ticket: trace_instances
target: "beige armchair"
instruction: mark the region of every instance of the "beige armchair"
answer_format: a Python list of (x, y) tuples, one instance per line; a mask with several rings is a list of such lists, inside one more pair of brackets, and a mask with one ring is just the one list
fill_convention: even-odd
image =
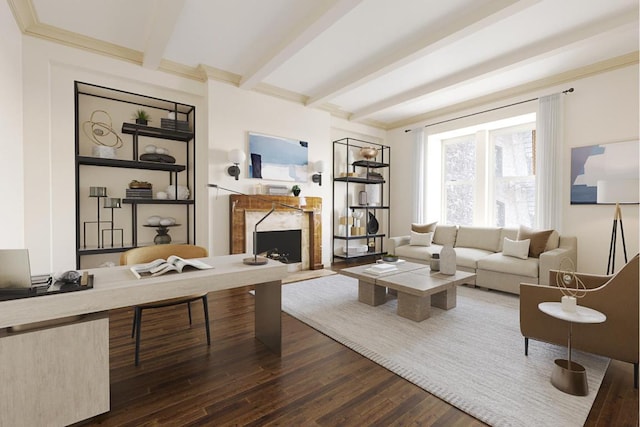
[[(584, 283), (587, 289), (586, 295), (578, 300), (578, 304), (598, 310), (607, 316), (607, 320), (600, 324), (573, 324), (572, 335), (572, 348), (634, 364), (634, 386), (638, 388), (639, 333), (639, 256), (635, 255), (618, 273), (608, 276), (576, 274)], [(561, 290), (556, 286), (556, 271), (550, 271), (550, 286), (521, 283), (520, 288), (520, 330), (525, 339), (525, 355), (528, 355), (529, 338), (559, 345), (567, 346), (567, 323), (542, 313), (538, 308), (539, 303), (549, 301), (560, 301), (562, 296)]]

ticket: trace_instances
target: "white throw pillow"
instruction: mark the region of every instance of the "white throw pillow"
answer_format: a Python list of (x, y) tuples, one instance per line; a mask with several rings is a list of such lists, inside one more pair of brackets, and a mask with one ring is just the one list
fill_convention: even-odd
[(514, 257), (522, 259), (527, 259), (528, 257), (530, 243), (530, 239), (520, 240), (515, 241), (505, 237), (503, 244), (503, 255), (508, 256)]
[(424, 233), (418, 233), (411, 230), (410, 241), (409, 245), (416, 246), (431, 246), (432, 241), (434, 232)]

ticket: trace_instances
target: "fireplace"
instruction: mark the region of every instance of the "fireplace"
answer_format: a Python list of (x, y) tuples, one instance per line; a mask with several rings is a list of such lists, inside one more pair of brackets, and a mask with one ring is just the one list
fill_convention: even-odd
[[(276, 204), (275, 211), (258, 226), (258, 233), (264, 232), (288, 230), (299, 230), (301, 235), (300, 251), (301, 255), (301, 269), (320, 269), (324, 267), (322, 263), (322, 199), (318, 197), (305, 197), (306, 204), (300, 207), (300, 198), (291, 196), (281, 196), (259, 195), (254, 196), (236, 195), (230, 195), (230, 253), (234, 254), (245, 253), (252, 253), (253, 241), (253, 231), (256, 223)], [(302, 212), (277, 205), (279, 203), (302, 208)]]
[(298, 263), (302, 262), (302, 230), (296, 230), (257, 231), (257, 254), (264, 254), (269, 258), (277, 260), (289, 264)]

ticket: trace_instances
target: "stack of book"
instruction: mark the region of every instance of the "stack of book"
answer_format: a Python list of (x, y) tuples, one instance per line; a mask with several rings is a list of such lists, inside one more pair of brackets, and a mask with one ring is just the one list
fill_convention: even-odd
[(166, 118), (161, 118), (161, 128), (182, 131), (190, 131), (189, 122), (187, 121), (170, 119)]
[(387, 274), (398, 270), (398, 269), (395, 265), (389, 264), (376, 264), (364, 270), (367, 273), (373, 275), (378, 275)]
[(285, 195), (289, 194), (291, 190), (287, 186), (281, 185), (267, 185), (266, 188), (266, 193), (269, 195)]
[(136, 188), (132, 189), (127, 187), (126, 192), (126, 198), (133, 198), (152, 199), (153, 197), (152, 189)]

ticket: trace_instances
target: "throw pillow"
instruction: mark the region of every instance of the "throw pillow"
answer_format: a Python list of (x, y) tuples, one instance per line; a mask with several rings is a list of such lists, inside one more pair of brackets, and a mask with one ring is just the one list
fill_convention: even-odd
[(410, 243), (408, 243), (412, 246), (431, 246), (433, 236), (433, 232), (425, 233), (418, 233), (411, 230)]
[(437, 222), (438, 221), (427, 224), (422, 224), (412, 223), (411, 226), (411, 231), (413, 231), (419, 233), (425, 233), (434, 232), (436, 227)]
[(539, 230), (537, 231), (525, 226), (520, 226), (518, 234), (517, 240), (523, 240), (530, 239), (529, 252), (529, 257), (539, 258), (539, 256), (545, 249), (548, 240), (553, 230)]
[(505, 237), (503, 244), (503, 255), (523, 259), (527, 259), (529, 251), (530, 243), (530, 239), (520, 240), (515, 241)]

